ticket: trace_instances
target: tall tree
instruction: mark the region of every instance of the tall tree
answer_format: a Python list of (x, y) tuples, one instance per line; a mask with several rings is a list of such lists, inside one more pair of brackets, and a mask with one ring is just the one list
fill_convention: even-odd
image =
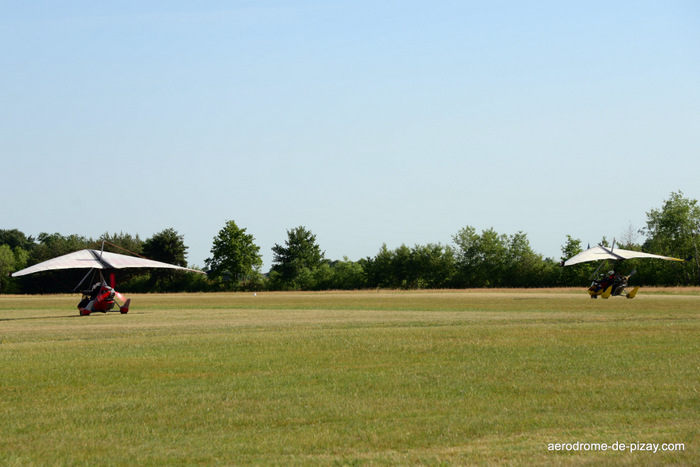
[[(560, 285), (567, 286), (581, 286), (586, 285), (590, 282), (592, 273), (594, 272), (594, 265), (587, 263), (580, 263), (576, 265), (562, 268), (560, 274), (561, 281)], [(561, 248), (562, 255), (561, 258), (561, 265), (567, 260), (583, 251), (581, 239), (576, 239), (567, 234), (567, 241)]]
[(393, 255), (388, 249), (386, 243), (384, 243), (375, 257), (368, 257), (360, 260), (360, 264), (364, 272), (366, 279), (366, 285), (369, 287), (394, 287), (392, 280), (393, 271), (391, 266)]
[(211, 277), (229, 277), (238, 281), (243, 280), (250, 276), (258, 276), (262, 263), (262, 259), (259, 253), (260, 247), (254, 243), (253, 235), (247, 234), (245, 228), (239, 228), (234, 221), (229, 220), (214, 239), (211, 251), (212, 257), (204, 261), (210, 269)]
[(0, 293), (11, 293), (11, 286), (13, 282), (10, 274), (18, 269), (16, 266), (16, 259), (12, 249), (8, 244), (0, 244)]
[(453, 238), (456, 245), (456, 256), (460, 273), (460, 281), (468, 287), (496, 287), (505, 285), (504, 280), (507, 263), (508, 239), (507, 235), (500, 235), (492, 228), (484, 230), (480, 236), (473, 227), (467, 226), (459, 231)]
[(362, 264), (361, 262), (355, 262), (351, 261), (345, 256), (342, 261), (336, 261), (331, 265), (333, 273), (332, 280), (329, 288), (346, 290), (359, 289), (366, 287), (366, 282)]
[(541, 255), (534, 252), (531, 247), (527, 235), (523, 232), (519, 232), (508, 237), (507, 248), (505, 255), (505, 275), (503, 285), (510, 287), (534, 287), (546, 285), (547, 278), (545, 274), (545, 262)]
[(17, 229), (6, 230), (0, 228), (0, 293), (11, 293), (19, 291), (14, 279), (10, 277), (11, 273), (24, 268), (29, 260), (29, 252), (35, 245), (33, 237), (28, 237), (22, 232)]
[(273, 254), (273, 262), (272, 271), (279, 275), (280, 281), (288, 287), (297, 288), (295, 282), (320, 266), (324, 259), (324, 253), (316, 242), (316, 236), (309, 230), (302, 226), (300, 226), (287, 231), (288, 236), (284, 246), (277, 244), (272, 248)]
[(653, 209), (647, 213), (647, 227), (641, 231), (647, 238), (643, 245), (644, 251), (687, 259), (693, 259), (681, 267), (676, 263), (658, 264), (657, 270), (664, 271), (665, 283), (673, 283), (700, 284), (700, 259), (698, 253), (698, 237), (700, 233), (700, 207), (697, 200), (685, 198), (682, 191), (672, 193), (660, 209)]
[(414, 271), (414, 281), (413, 286), (419, 288), (441, 288), (451, 286), (456, 270), (456, 264), (453, 249), (449, 246), (444, 246), (440, 244), (428, 244), (426, 245), (415, 245), (411, 250), (411, 261)]
[(27, 251), (31, 250), (35, 244), (33, 237), (27, 237), (24, 233), (17, 229), (0, 229), (0, 245), (4, 244), (8, 245), (12, 249), (19, 247)]
[(144, 241), (142, 251), (144, 256), (154, 260), (185, 267), (187, 266), (186, 256), (188, 247), (184, 243), (184, 237), (172, 228), (168, 228), (156, 234)]
[[(184, 237), (171, 227), (153, 235), (143, 242), (142, 254), (150, 259), (180, 266), (187, 267), (186, 255), (188, 247), (184, 243)], [(176, 278), (184, 279), (186, 273), (182, 271), (178, 271), (170, 269), (154, 269), (147, 274), (151, 277), (148, 283), (149, 290), (168, 291), (175, 291), (183, 285), (177, 283)]]

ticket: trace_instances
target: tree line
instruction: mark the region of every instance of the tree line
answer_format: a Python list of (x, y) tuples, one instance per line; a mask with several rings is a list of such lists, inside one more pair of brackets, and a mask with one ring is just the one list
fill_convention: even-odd
[[(352, 261), (345, 257), (339, 261), (326, 258), (312, 231), (303, 226), (288, 229), (285, 243), (273, 245), (273, 263), (270, 271), (263, 275), (260, 251), (253, 235), (230, 219), (213, 239), (210, 257), (205, 260), (205, 275), (169, 270), (119, 270), (116, 275), (122, 292), (146, 292), (258, 290), (344, 290), (378, 288), (423, 289), (436, 288), (551, 287), (588, 285), (597, 265), (588, 263), (562, 268), (560, 262), (584, 250), (581, 240), (568, 235), (561, 248), (562, 258), (546, 258), (533, 250), (525, 233), (500, 234), (491, 228), (479, 232), (472, 226), (463, 227), (452, 238), (452, 244), (431, 243), (390, 249), (384, 243), (375, 256)], [(33, 238), (16, 229), (0, 230), (0, 293), (57, 293), (70, 291), (86, 273), (78, 270), (55, 271), (13, 278), (10, 273), (40, 262), (81, 249), (90, 248), (135, 255), (186, 267), (187, 247), (182, 236), (174, 228), (168, 228), (143, 241), (138, 235), (106, 233), (96, 239), (81, 236), (42, 233)], [(700, 285), (700, 262), (698, 258), (698, 236), (700, 232), (700, 209), (696, 200), (685, 198), (680, 190), (671, 194), (661, 207), (648, 211), (646, 226), (638, 232), (645, 240), (637, 244), (633, 230), (615, 243), (621, 248), (642, 251), (686, 259), (684, 263), (649, 260), (626, 260), (625, 268), (636, 269), (635, 283), (642, 285)], [(600, 244), (611, 246), (607, 238), (602, 238)]]

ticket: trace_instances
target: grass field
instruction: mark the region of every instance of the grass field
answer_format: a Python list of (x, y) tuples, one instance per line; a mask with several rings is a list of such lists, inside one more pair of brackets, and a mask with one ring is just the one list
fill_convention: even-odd
[[(698, 289), (642, 290), (635, 299), (590, 300), (583, 290), (285, 293), (133, 295), (130, 314), (110, 313), (79, 317), (75, 308), (79, 296), (0, 296), (0, 465), (63, 464), (109, 465), (210, 464), (580, 464), (700, 464), (700, 294)], [(587, 450), (549, 451), (550, 443), (608, 443), (608, 451)], [(612, 450), (613, 443), (658, 443), (659, 453)], [(683, 450), (661, 452), (661, 443), (683, 443)]]

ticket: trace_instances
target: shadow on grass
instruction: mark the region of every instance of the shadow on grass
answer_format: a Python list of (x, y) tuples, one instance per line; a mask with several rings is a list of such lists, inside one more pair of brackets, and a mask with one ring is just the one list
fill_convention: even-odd
[(65, 316), (38, 316), (30, 317), (8, 318), (0, 318), (0, 322), (9, 321), (32, 320), (56, 319), (75, 318), (83, 318), (83, 316), (77, 315), (67, 315)]

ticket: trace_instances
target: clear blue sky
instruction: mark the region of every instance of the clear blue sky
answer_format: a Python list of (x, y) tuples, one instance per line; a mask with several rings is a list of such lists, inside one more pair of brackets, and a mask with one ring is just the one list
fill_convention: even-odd
[(214, 237), (229, 219), (253, 234), (269, 269), (273, 244), (285, 242), (287, 230), (302, 224), (312, 231), (329, 259), (373, 257), (382, 245), (450, 244), (457, 231), (467, 225), (508, 234), (525, 231), (535, 252), (558, 259), (567, 234), (591, 244), (645, 226), (646, 212), (661, 205), (673, 190), (700, 199), (700, 5), (695, 1), (335, 1), (0, 1), (0, 228), (17, 228), (32, 236), (46, 231), (97, 237), (106, 231), (138, 234), (144, 239), (170, 226), (184, 236), (190, 264), (203, 266)]

